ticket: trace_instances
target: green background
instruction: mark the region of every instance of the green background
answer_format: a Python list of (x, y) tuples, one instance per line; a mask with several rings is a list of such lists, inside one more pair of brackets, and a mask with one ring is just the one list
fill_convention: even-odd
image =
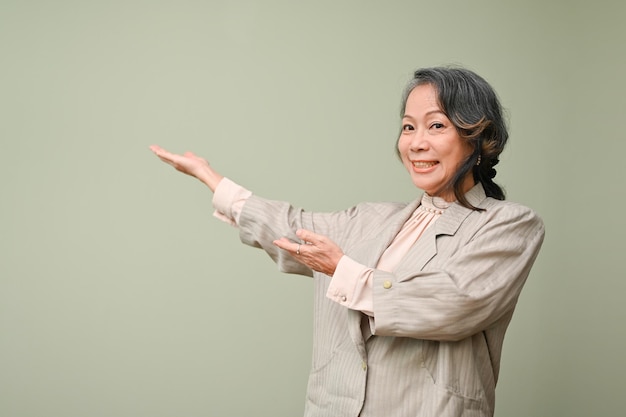
[(498, 166), (498, 178), (511, 199), (531, 206), (543, 216), (548, 230), (544, 247), (522, 295), (505, 344), (496, 408), (497, 416), (622, 416), (626, 366), (624, 242), (624, 174), (626, 88), (625, 31), (626, 7), (621, 1), (276, 1), (26, 1), (0, 1), (0, 417), (301, 416), (311, 351), (311, 280), (279, 273), (264, 253), (240, 245), (235, 229), (212, 218), (211, 193), (198, 182), (175, 172), (152, 155), (148, 148), (153, 142), (178, 153), (191, 150), (206, 157), (221, 172), (265, 197), (287, 200), (311, 210), (338, 210), (362, 201), (409, 200), (418, 194), (394, 154), (402, 88), (416, 67), (460, 63), (484, 76), (498, 91), (510, 117), (511, 141)]

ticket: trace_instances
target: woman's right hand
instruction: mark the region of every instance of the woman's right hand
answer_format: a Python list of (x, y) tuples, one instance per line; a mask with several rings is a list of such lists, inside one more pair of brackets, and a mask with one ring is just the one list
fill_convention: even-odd
[(206, 184), (213, 192), (223, 177), (218, 173), (209, 165), (208, 161), (190, 152), (186, 152), (181, 155), (172, 153), (156, 145), (151, 145), (150, 148), (155, 155), (165, 162), (172, 166), (177, 170), (181, 172), (194, 177)]

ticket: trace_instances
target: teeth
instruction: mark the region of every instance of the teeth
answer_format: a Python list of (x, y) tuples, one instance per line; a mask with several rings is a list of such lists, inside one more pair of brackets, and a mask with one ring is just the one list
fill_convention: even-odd
[(435, 165), (437, 163), (435, 162), (429, 162), (415, 161), (417, 162), (413, 162), (413, 166), (417, 168), (427, 168)]

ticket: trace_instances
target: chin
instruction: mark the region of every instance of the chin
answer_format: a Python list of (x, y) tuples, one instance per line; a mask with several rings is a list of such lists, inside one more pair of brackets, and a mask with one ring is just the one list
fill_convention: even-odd
[(415, 187), (425, 192), (430, 195), (433, 195), (431, 194), (435, 191), (430, 187), (422, 185), (424, 184), (419, 184), (414, 182)]

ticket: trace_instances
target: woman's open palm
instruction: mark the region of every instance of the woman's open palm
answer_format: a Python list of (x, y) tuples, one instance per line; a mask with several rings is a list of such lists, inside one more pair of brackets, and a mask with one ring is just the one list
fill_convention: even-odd
[(208, 186), (214, 191), (222, 176), (216, 173), (210, 166), (207, 160), (198, 156), (191, 152), (185, 152), (183, 155), (172, 153), (156, 145), (151, 145), (150, 148), (161, 160), (172, 166), (177, 170), (181, 172), (194, 177), (205, 183)]

